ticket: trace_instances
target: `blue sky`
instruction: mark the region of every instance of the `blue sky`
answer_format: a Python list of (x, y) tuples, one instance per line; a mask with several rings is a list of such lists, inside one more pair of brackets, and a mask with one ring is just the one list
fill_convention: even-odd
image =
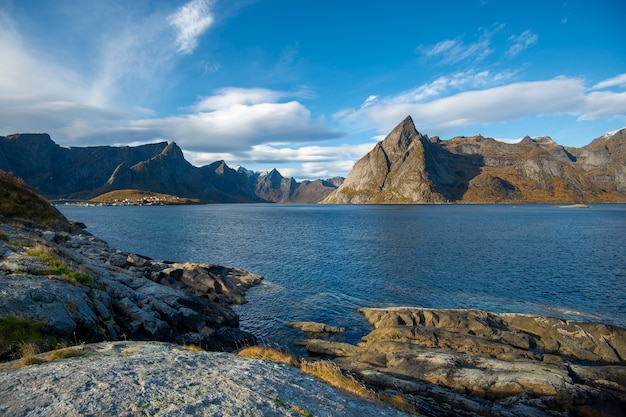
[(161, 140), (176, 141), (194, 165), (204, 165), (217, 160), (259, 171), (277, 167), (283, 175), (306, 179), (346, 175), (354, 163), (409, 114), (420, 132), (443, 139), (479, 134), (502, 140), (514, 140), (526, 136), (550, 136), (561, 145), (581, 147), (602, 134), (626, 127), (626, 0), (563, 1), (559, 0), (527, 1), (466, 0), (462, 1), (214, 0), (169, 1), (147, 0), (0, 0), (0, 135), (29, 132), (47, 132), (61, 146), (118, 145), (147, 143)]

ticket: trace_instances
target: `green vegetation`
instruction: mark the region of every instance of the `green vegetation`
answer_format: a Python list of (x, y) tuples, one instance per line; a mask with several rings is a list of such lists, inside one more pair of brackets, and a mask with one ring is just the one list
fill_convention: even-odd
[(49, 267), (30, 272), (32, 275), (46, 275), (59, 276), (64, 280), (76, 286), (92, 284), (93, 279), (84, 269), (73, 270), (62, 260), (55, 255), (50, 249), (42, 246), (36, 246), (36, 247), (27, 251), (28, 255), (36, 257), (48, 264)]
[(48, 226), (57, 226), (67, 222), (63, 216), (41, 196), (27, 186), (23, 180), (15, 177), (12, 173), (8, 173), (0, 170), (0, 217), (3, 217), (29, 221)]
[(33, 344), (41, 346), (54, 342), (46, 335), (45, 331), (47, 324), (42, 321), (35, 321), (12, 316), (0, 317), (0, 353), (14, 350), (20, 344)]
[(305, 410), (300, 407), (291, 405), (285, 402), (278, 398), (274, 398), (274, 401), (278, 404), (286, 408), (294, 411), (306, 417), (313, 417), (313, 415), (309, 412)]

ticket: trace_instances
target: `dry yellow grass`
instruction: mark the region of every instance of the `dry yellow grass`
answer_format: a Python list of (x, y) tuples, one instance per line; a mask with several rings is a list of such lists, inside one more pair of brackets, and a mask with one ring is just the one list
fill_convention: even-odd
[(81, 356), (88, 353), (86, 349), (82, 346), (77, 346), (64, 348), (55, 350), (49, 352), (46, 359), (49, 361)]
[(196, 345), (190, 344), (186, 344), (182, 346), (183, 349), (191, 351), (196, 351), (201, 352), (199, 351), (204, 351), (206, 350)]
[(299, 368), (304, 372), (316, 377), (329, 385), (339, 389), (345, 392), (374, 402), (387, 404), (401, 411), (412, 414), (419, 415), (416, 407), (408, 402), (405, 398), (400, 395), (379, 394), (368, 388), (361, 382), (353, 376), (342, 371), (340, 367), (330, 360), (299, 360), (293, 355), (287, 352), (266, 347), (255, 346), (251, 346), (240, 350), (238, 355), (254, 359), (269, 360), (282, 363)]
[(37, 345), (33, 343), (26, 343), (22, 342), (20, 344), (18, 353), (19, 359), (14, 366), (18, 368), (35, 364), (39, 364), (56, 360), (80, 356), (87, 354), (88, 352), (83, 345), (58, 349), (48, 352), (47, 356), (44, 359)]
[(20, 357), (19, 361), (17, 362), (16, 367), (21, 367), (45, 362), (37, 356), (40, 352), (36, 344), (32, 343), (25, 343), (23, 342), (19, 344), (18, 353)]
[(238, 352), (240, 356), (257, 359), (269, 360), (286, 364), (291, 366), (298, 367), (299, 363), (298, 359), (290, 353), (270, 348), (257, 346), (251, 346), (243, 349)]
[(327, 360), (318, 360), (314, 361), (304, 361), (300, 364), (303, 371), (316, 377), (328, 384), (351, 394), (364, 398), (375, 400), (377, 399), (376, 394), (351, 375), (343, 373), (341, 369), (334, 362)]
[(409, 403), (404, 397), (398, 394), (394, 395), (381, 394), (379, 398), (382, 402), (391, 406), (398, 410), (406, 413), (416, 415), (420, 415), (415, 405)]

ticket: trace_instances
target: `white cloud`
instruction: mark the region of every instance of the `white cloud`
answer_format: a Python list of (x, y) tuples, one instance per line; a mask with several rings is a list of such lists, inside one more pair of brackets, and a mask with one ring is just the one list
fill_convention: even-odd
[(605, 117), (611, 117), (620, 116), (626, 119), (626, 92), (616, 93), (605, 91), (600, 92), (592, 92), (586, 95), (584, 99), (584, 104), (578, 120), (593, 120)]
[(618, 86), (619, 87), (626, 87), (626, 73), (624, 73), (602, 81), (598, 83), (592, 87), (593, 90), (602, 89)]
[(213, 0), (193, 0), (179, 8), (176, 12), (168, 17), (168, 22), (176, 29), (177, 33), (176, 42), (178, 46), (178, 51), (184, 54), (191, 54), (195, 49), (197, 45), (198, 39), (214, 22), (214, 18), (211, 11), (211, 7), (213, 4)]
[(378, 96), (376, 95), (371, 95), (369, 96), (368, 96), (362, 105), (362, 107), (366, 107), (372, 105), (378, 98)]
[(334, 146), (318, 146), (284, 147), (262, 144), (253, 146), (249, 149), (233, 152), (216, 153), (185, 151), (185, 155), (193, 164), (198, 166), (208, 164), (217, 160), (225, 160), (232, 168), (236, 165), (241, 165), (249, 169), (262, 170), (258, 167), (280, 167), (279, 170), (283, 176), (292, 176), (300, 180), (332, 177), (340, 175), (345, 176), (355, 163), (359, 159), (374, 147), (375, 140), (359, 144), (345, 144)]
[(216, 90), (214, 95), (202, 98), (197, 104), (193, 106), (194, 110), (199, 112), (204, 111), (210, 111), (222, 109), (240, 105), (254, 105), (269, 102), (274, 102), (287, 95), (287, 93), (263, 88), (246, 88), (227, 87)]
[(509, 48), (506, 53), (507, 56), (512, 57), (518, 54), (524, 50), (538, 42), (538, 35), (534, 34), (531, 30), (526, 30), (519, 35), (510, 37), (509, 40), (512, 44)]
[(144, 134), (169, 138), (178, 142), (183, 148), (191, 150), (211, 150), (211, 152), (222, 152), (245, 149), (261, 143), (283, 143), (315, 141), (341, 136), (331, 130), (324, 120), (312, 118), (310, 111), (300, 102), (293, 100), (280, 102), (278, 98), (285, 97), (287, 93), (264, 89), (223, 88), (217, 91), (216, 95), (204, 98), (192, 108), (193, 113), (161, 118), (136, 120), (129, 123), (128, 128), (143, 132)]
[[(334, 115), (340, 120), (363, 125), (374, 125), (380, 132), (387, 132), (407, 115), (411, 115), (418, 129), (430, 132), (437, 135), (474, 125), (501, 123), (536, 116), (561, 115), (566, 114), (576, 116), (581, 120), (589, 120), (607, 116), (615, 116), (626, 117), (626, 93), (600, 92), (587, 93), (583, 80), (578, 78), (559, 77), (544, 81), (516, 82), (498, 86), (478, 89), (465, 89), (461, 92), (445, 95), (441, 94), (449, 89), (450, 79), (441, 79), (395, 96), (381, 98), (373, 105), (350, 110), (343, 110)], [(621, 84), (621, 75), (598, 85), (609, 85)], [(460, 77), (463, 87), (471, 84), (466, 78)]]

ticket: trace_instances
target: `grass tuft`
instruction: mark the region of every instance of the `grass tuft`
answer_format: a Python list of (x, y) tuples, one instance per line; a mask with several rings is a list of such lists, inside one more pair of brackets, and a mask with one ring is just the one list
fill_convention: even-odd
[(206, 350), (201, 347), (196, 345), (190, 344), (186, 344), (182, 345), (182, 348), (186, 350), (200, 352), (204, 351)]
[(250, 346), (242, 349), (238, 352), (240, 356), (256, 359), (269, 360), (285, 364), (296, 367), (299, 367), (299, 362), (297, 358), (293, 355), (287, 352), (282, 351), (270, 348), (257, 346)]
[(20, 342), (18, 348), (18, 354), (20, 358), (17, 364), (17, 367), (21, 367), (36, 364), (43, 363), (44, 361), (36, 356), (40, 353), (38, 346), (34, 343), (30, 343)]
[(402, 395), (398, 394), (392, 395), (384, 394), (380, 394), (379, 399), (384, 403), (389, 405), (398, 410), (406, 413), (416, 415), (420, 415), (416, 406), (408, 402)]
[(85, 270), (81, 269), (73, 270), (62, 260), (54, 254), (52, 250), (43, 246), (38, 245), (33, 248), (26, 251), (27, 254), (38, 258), (47, 264), (48, 267), (29, 272), (34, 275), (60, 276), (64, 280), (76, 286), (87, 285), (92, 283), (93, 279)]
[[(379, 394), (368, 388), (361, 382), (351, 374), (343, 372), (339, 366), (330, 360), (299, 360), (293, 355), (288, 352), (267, 347), (251, 346), (242, 349), (237, 353), (242, 356), (254, 359), (269, 360), (282, 363), (299, 368), (304, 372), (314, 376), (326, 383), (345, 392), (374, 402), (387, 404), (401, 411), (415, 415), (419, 415), (416, 407), (408, 402), (403, 396), (399, 395)], [(286, 407), (306, 416), (310, 416), (310, 413), (288, 404), (275, 397), (276, 402)]]
[(49, 353), (47, 356), (47, 361), (52, 361), (56, 360), (82, 356), (89, 352), (81, 345), (73, 347), (68, 347), (51, 351)]
[(277, 397), (273, 399), (276, 403), (286, 408), (294, 411), (306, 417), (313, 417), (313, 415), (309, 412), (298, 406), (294, 406), (288, 403), (287, 403)]
[(376, 394), (353, 376), (349, 374), (344, 374), (337, 364), (328, 360), (316, 360), (314, 361), (302, 361), (301, 368), (304, 372), (314, 376), (328, 384), (343, 391), (357, 396), (363, 398), (374, 400), (378, 399)]
[(12, 316), (0, 317), (0, 353), (13, 351), (15, 346), (19, 350), (20, 344), (33, 344), (41, 346), (56, 342), (57, 341), (45, 334), (45, 330), (47, 325), (44, 321), (35, 321), (23, 318)]

